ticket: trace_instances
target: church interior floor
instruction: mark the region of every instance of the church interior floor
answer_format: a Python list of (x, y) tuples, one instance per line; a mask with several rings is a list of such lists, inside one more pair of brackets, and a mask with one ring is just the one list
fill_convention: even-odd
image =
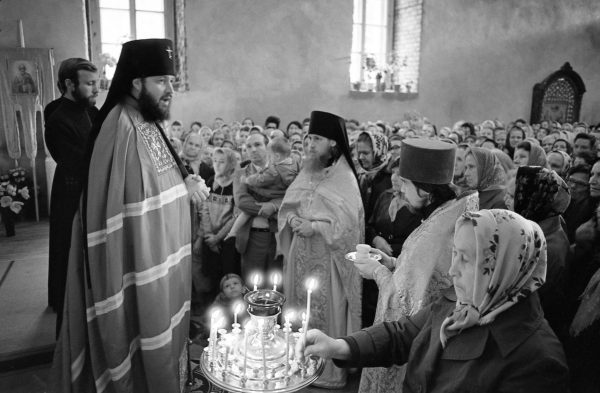
[[(48, 244), (49, 223), (47, 219), (39, 222), (22, 221), (16, 223), (16, 236), (7, 238), (0, 227), (0, 393), (40, 393), (48, 391), (47, 387), (54, 345), (55, 315), (47, 306)], [(350, 375), (346, 388), (335, 391), (342, 393), (354, 393), (358, 391), (360, 374)], [(190, 349), (191, 359), (197, 358), (202, 351), (201, 345), (193, 344)], [(306, 393), (321, 393), (327, 390), (309, 387), (300, 391)]]

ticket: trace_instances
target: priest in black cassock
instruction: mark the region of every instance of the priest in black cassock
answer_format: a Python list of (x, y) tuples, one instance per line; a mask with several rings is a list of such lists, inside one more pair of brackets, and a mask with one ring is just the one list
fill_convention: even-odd
[(61, 326), (71, 234), (72, 222), (78, 207), (85, 176), (85, 158), (93, 120), (99, 110), (94, 106), (98, 92), (98, 71), (96, 66), (87, 60), (80, 58), (72, 58), (64, 61), (61, 65), (58, 84), (64, 86), (64, 92), (57, 107), (53, 109), (46, 120), (45, 139), (49, 152), (57, 164), (52, 186), (50, 206), (50, 220), (48, 298), (49, 306), (57, 312), (56, 328), (57, 336)]

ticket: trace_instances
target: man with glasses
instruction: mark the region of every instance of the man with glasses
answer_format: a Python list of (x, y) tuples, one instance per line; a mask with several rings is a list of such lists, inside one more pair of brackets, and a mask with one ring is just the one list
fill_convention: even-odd
[(403, 138), (401, 136), (397, 135), (392, 135), (389, 139), (389, 147), (391, 155), (390, 162), (392, 162), (400, 156), (400, 150)]
[(568, 208), (563, 215), (567, 227), (566, 231), (571, 244), (575, 241), (575, 232), (578, 227), (590, 218), (593, 212), (592, 202), (590, 198), (590, 189), (589, 185), (590, 175), (590, 166), (584, 164), (575, 166), (569, 170), (567, 177), (567, 183), (571, 191), (571, 201)]

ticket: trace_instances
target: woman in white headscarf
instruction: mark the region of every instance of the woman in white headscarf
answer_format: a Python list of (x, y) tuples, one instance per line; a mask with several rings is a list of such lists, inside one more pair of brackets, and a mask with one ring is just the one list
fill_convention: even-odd
[(313, 354), (333, 359), (339, 367), (388, 367), (394, 364), (408, 364), (403, 386), (403, 392), (566, 392), (568, 371), (562, 346), (544, 318), (536, 291), (544, 282), (546, 271), (546, 242), (542, 231), (537, 224), (507, 210), (495, 209), (463, 214), (456, 223), (452, 264), (450, 270), (455, 287), (445, 293), (444, 297), (413, 316), (374, 326), (336, 340), (317, 330), (308, 331), (305, 348), (300, 344), (297, 349), (298, 356)]

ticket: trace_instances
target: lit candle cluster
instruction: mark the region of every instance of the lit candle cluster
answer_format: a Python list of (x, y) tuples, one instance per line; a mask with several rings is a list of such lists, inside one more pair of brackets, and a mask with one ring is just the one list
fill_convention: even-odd
[(288, 309), (283, 316), (283, 330), (276, 322), (286, 298), (276, 290), (281, 282), (281, 274), (273, 273), (270, 277), (272, 289), (258, 289), (263, 279), (259, 273), (251, 276), (254, 291), (247, 293), (245, 299), (251, 319), (245, 322), (242, 329), (237, 317), (244, 309), (243, 303), (233, 305), (233, 324), (230, 333), (224, 328), (225, 318), (221, 310), (212, 311), (209, 343), (201, 362), (208, 378), (221, 387), (235, 391), (253, 390), (266, 391), (283, 389), (293, 391), (299, 386), (305, 386), (318, 376), (318, 370), (322, 369), (323, 361), (311, 357), (301, 360), (296, 358), (294, 349), (300, 340), (305, 341), (309, 325), (312, 292), (317, 288), (317, 280), (313, 278), (306, 279), (307, 302), (302, 314), (301, 327), (294, 333), (292, 324), (298, 313)]

